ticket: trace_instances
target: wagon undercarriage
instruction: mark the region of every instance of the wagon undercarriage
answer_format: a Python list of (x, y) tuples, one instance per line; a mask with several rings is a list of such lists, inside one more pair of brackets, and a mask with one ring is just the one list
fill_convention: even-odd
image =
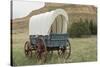
[[(41, 35), (37, 37), (34, 35), (30, 36), (30, 41), (28, 41), (26, 42), (24, 47), (25, 55), (31, 57), (32, 57), (32, 53), (34, 53), (31, 51), (35, 51), (35, 54), (34, 54), (37, 58), (38, 60), (43, 59), (44, 59), (44, 63), (45, 62), (48, 55), (48, 54), (52, 54), (50, 55), (52, 56), (55, 50), (60, 58), (61, 57), (62, 57), (67, 60), (69, 57), (71, 52), (71, 48), (70, 43), (68, 39), (67, 34), (52, 34), (49, 36), (43, 36)], [(46, 58), (43, 58), (44, 57)]]

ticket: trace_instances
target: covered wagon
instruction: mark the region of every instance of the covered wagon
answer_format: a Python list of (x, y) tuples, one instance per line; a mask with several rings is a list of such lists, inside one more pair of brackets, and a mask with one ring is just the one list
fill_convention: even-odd
[(26, 41), (24, 48), (25, 54), (27, 56), (32, 56), (32, 51), (35, 50), (36, 55), (38, 59), (42, 57), (43, 56), (47, 56), (48, 52), (49, 53), (53, 54), (53, 51), (57, 51), (57, 52), (59, 56), (63, 55), (64, 56), (65, 54), (66, 59), (68, 59), (70, 55), (71, 51), (71, 48), (70, 43), (68, 37), (67, 29), (68, 17), (67, 12), (62, 9), (58, 9), (48, 12), (39, 14), (31, 17), (29, 23), (29, 41)]

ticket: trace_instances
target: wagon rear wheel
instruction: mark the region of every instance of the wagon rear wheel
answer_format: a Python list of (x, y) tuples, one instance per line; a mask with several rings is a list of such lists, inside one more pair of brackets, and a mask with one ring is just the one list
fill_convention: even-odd
[(32, 49), (29, 41), (26, 41), (24, 46), (24, 50), (25, 56), (33, 57), (32, 56)]

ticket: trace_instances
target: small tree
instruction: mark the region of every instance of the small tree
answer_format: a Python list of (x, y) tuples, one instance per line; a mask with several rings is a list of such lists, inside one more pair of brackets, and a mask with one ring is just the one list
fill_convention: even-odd
[(97, 35), (97, 25), (98, 24), (94, 23), (93, 28), (93, 35)]
[(92, 35), (93, 33), (93, 21), (91, 19), (90, 23), (89, 28), (91, 32)]
[(81, 37), (83, 35), (89, 35), (90, 33), (88, 22), (85, 21), (84, 23), (82, 19), (81, 18), (79, 22), (76, 22), (72, 23), (71, 27), (70, 27), (69, 31), (68, 31), (71, 37)]
[(97, 33), (97, 24), (92, 21), (94, 20), (91, 20), (90, 23), (89, 28), (91, 32), (92, 35), (96, 35)]

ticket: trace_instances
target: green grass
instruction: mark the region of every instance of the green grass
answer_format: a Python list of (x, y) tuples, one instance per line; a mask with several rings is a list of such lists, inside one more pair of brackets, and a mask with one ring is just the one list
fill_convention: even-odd
[[(95, 61), (97, 60), (97, 56), (96, 52), (97, 54), (96, 49), (97, 51), (96, 44), (96, 36), (88, 38), (70, 38), (71, 48), (71, 52), (72, 50), (71, 55), (69, 59), (65, 61), (66, 63), (79, 62)], [(28, 38), (28, 34), (26, 33), (14, 33), (13, 36), (13, 45), (12, 43), (13, 47), (12, 50), (13, 48), (13, 61), (14, 65), (18, 66), (19, 65), (33, 65), (40, 64), (36, 59), (35, 54), (34, 56), (34, 51), (33, 54), (32, 58), (29, 58), (24, 55), (24, 44), (25, 42)], [(55, 50), (52, 57), (49, 55), (45, 64), (49, 64), (60, 63), (64, 63), (63, 59), (58, 56), (56, 51)]]

